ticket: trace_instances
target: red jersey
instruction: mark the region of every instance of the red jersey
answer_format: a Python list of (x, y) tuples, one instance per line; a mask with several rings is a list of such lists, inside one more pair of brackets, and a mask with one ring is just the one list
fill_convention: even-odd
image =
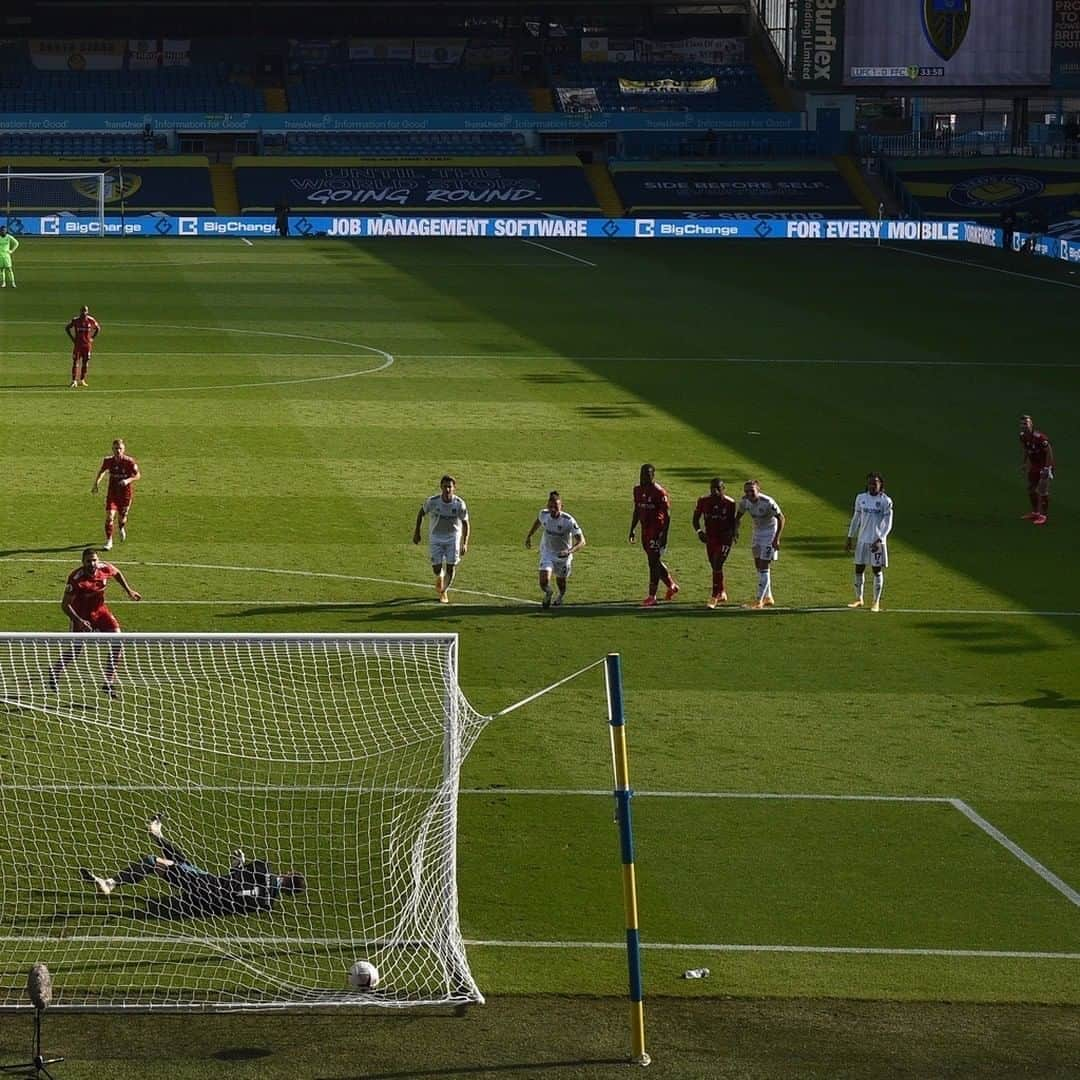
[(1032, 469), (1045, 467), (1049, 463), (1050, 443), (1046, 435), (1040, 431), (1034, 430), (1030, 432), (1021, 432), (1020, 437), (1024, 454), (1028, 464)]
[(125, 497), (131, 494), (132, 490), (131, 486), (122, 484), (123, 480), (132, 478), (138, 475), (139, 470), (137, 462), (131, 456), (114, 454), (103, 459), (99, 473), (109, 471), (109, 485), (108, 492), (110, 496)]
[(90, 348), (94, 337), (100, 330), (100, 326), (96, 319), (89, 315), (74, 317), (66, 326), (74, 331), (75, 346), (85, 349)]
[(670, 517), (670, 498), (665, 489), (657, 483), (649, 485), (636, 485), (633, 490), (633, 498), (639, 522), (644, 532), (654, 534), (662, 532), (668, 525)]
[(707, 539), (714, 541), (729, 541), (734, 532), (737, 505), (734, 499), (725, 495), (710, 495), (700, 497), (696, 505), (695, 516), (701, 515)]
[(70, 606), (80, 617), (87, 619), (96, 611), (104, 605), (104, 596), (107, 583), (119, 572), (112, 564), (101, 563), (90, 573), (81, 565), (68, 576), (66, 592), (70, 597)]

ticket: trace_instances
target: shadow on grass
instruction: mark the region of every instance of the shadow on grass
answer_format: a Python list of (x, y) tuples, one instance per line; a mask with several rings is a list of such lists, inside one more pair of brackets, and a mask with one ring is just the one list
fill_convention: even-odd
[(626, 1058), (601, 1058), (553, 1061), (505, 1063), (469, 1066), (452, 1066), (428, 1069), (371, 1073), (335, 1074), (318, 1074), (318, 1080), (408, 1080), (412, 1078), (447, 1076), (495, 1076), (531, 1072), (541, 1073), (548, 1070), (628, 1065)]
[(976, 702), (977, 707), (987, 708), (998, 707), (1019, 707), (1033, 709), (1072, 710), (1080, 709), (1080, 698), (1067, 698), (1061, 692), (1047, 689), (1038, 689), (1040, 697), (1024, 699), (1016, 701), (992, 701)]
[(966, 619), (959, 621), (923, 621), (917, 624), (918, 628), (925, 630), (955, 646), (978, 654), (1007, 656), (1016, 654), (1053, 651), (1063, 647), (1048, 643), (1031, 629), (1017, 624), (995, 621)]
[(88, 541), (64, 546), (15, 549), (6, 549), (0, 550), (0, 558), (17, 555), (32, 554), (43, 554), (82, 551), (89, 547), (93, 547), (100, 541)]

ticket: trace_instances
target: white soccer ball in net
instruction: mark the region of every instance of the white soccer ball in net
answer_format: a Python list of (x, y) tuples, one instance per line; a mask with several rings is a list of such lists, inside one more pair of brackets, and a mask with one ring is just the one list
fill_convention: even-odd
[(348, 974), (348, 982), (352, 988), (360, 990), (373, 990), (379, 985), (380, 975), (378, 968), (373, 964), (364, 960), (358, 960), (351, 965)]

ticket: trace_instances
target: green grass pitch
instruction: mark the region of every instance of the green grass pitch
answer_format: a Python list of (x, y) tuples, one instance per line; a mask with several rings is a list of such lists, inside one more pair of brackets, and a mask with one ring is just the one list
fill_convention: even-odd
[[(128, 631), (458, 632), (463, 689), (477, 709), (491, 713), (613, 650), (623, 654), (652, 1072), (662, 1076), (1062, 1076), (1080, 1071), (1080, 700), (1075, 439), (1080, 373), (1075, 346), (1076, 281), (1065, 269), (941, 248), (678, 242), (541, 245), (509, 241), (26, 241), (15, 256), (19, 288), (0, 293), (0, 402), (5, 515), (0, 547), (0, 629), (63, 630), (62, 585), (84, 546), (101, 542), (102, 498), (88, 493), (99, 462), (119, 435), (143, 467), (126, 542), (110, 554), (145, 600), (135, 606), (113, 585), (111, 605)], [(57, 1017), (50, 1022), (69, 1077), (100, 1075), (146, 1049), (137, 1076), (235, 1076), (616, 1075), (628, 1043), (620, 876), (602, 682), (595, 672), (489, 726), (464, 766), (459, 842), (460, 911), (474, 974), (491, 1003), (481, 1009), (361, 1017)], [(728, 560), (729, 606), (709, 612), (706, 558), (689, 525), (695, 500), (718, 473), (733, 492), (756, 476), (789, 517), (770, 612), (742, 611), (756, 580), (744, 544)], [(852, 500), (869, 469), (881, 470), (897, 510), (882, 614), (849, 610), (852, 560), (842, 552)], [(475, 530), (449, 608), (435, 604), (425, 547), (410, 543), (416, 508), (446, 470), (456, 475)], [(652, 461), (675, 503), (668, 560), (683, 589), (675, 602), (644, 612), (645, 558), (625, 540), (641, 462)], [(587, 532), (563, 610), (543, 611), (524, 534), (553, 486)], [(1022, 411), (1051, 435), (1060, 464), (1047, 528), (1028, 525), (1017, 432)], [(102, 324), (87, 389), (70, 390), (66, 322), (86, 302)], [(17, 1059), (26, 1017), (0, 1023), (0, 1052)], [(0, 942), (0, 972), (14, 986), (26, 970)], [(708, 981), (679, 978), (698, 965), (712, 969)], [(159, 1060), (162, 1039), (187, 1048)], [(8, 736), (25, 717), (3, 713)]]

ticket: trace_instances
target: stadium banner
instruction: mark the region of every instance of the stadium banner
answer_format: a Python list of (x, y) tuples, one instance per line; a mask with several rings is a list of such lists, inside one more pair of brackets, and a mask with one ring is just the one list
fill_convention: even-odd
[(126, 51), (126, 41), (122, 39), (30, 39), (30, 60), (37, 70), (118, 70), (122, 68)]
[(406, 159), (243, 157), (234, 158), (234, 172), (240, 207), (249, 212), (268, 210), (284, 200), (293, 210), (304, 206), (313, 212), (336, 210), (348, 212), (369, 208), (447, 210), (486, 208), (532, 211), (542, 208), (551, 210), (596, 209), (596, 198), (578, 158), (553, 156), (519, 158), (416, 158)]
[(353, 60), (392, 60), (411, 61), (413, 57), (413, 38), (379, 38), (351, 37), (348, 41), (348, 59)]
[(162, 55), (161, 62), (163, 67), (186, 67), (191, 65), (191, 39), (163, 38), (162, 43)]
[(936, 219), (955, 218), (997, 221), (1005, 211), (1034, 214), (1048, 223), (1080, 221), (1080, 172), (1075, 163), (1067, 160), (1019, 158), (999, 158), (981, 162), (977, 159), (929, 160), (925, 159), (904, 159), (892, 162), (892, 171), (911, 197), (920, 216)]
[(512, 65), (514, 56), (514, 49), (512, 45), (505, 44), (497, 39), (469, 39), (465, 52), (463, 60), (464, 65), (468, 67), (479, 67), (508, 68)]
[(438, 66), (447, 66), (459, 64), (464, 55), (468, 39), (460, 38), (433, 38), (427, 39), (419, 38), (414, 40), (414, 61), (418, 64)]
[(676, 41), (654, 41), (647, 39), (638, 39), (636, 43), (636, 55), (639, 60), (650, 62), (694, 62), (719, 65), (740, 64), (746, 60), (746, 38), (735, 38), (694, 37)]
[(792, 165), (756, 166), (746, 164), (710, 167), (702, 164), (656, 163), (613, 164), (610, 169), (615, 187), (624, 206), (633, 211), (673, 209), (737, 208), (741, 210), (788, 210), (815, 211), (821, 217), (847, 213), (862, 216), (863, 210), (842, 176), (831, 163), (804, 162)]
[[(848, 219), (804, 220), (755, 220), (735, 218), (712, 218), (689, 221), (675, 218), (617, 219), (543, 216), (533, 217), (430, 216), (291, 214), (290, 233), (299, 238), (448, 238), (461, 237), (561, 239), (683, 239), (874, 240), (958, 243), (968, 241), (967, 231), (980, 227), (961, 222), (884, 221)], [(105, 235), (184, 238), (277, 237), (276, 218), (270, 215), (236, 217), (155, 213), (128, 216), (108, 215), (105, 224)], [(99, 235), (97, 219), (64, 213), (11, 216), (6, 221), (15, 235), (73, 237)], [(1060, 242), (1068, 245), (1080, 262), (1080, 243)]]
[(676, 112), (524, 113), (414, 114), (344, 113), (312, 114), (298, 113), (147, 113), (53, 114), (31, 113), (0, 113), (0, 132), (142, 132), (148, 121), (156, 132), (358, 132), (587, 131), (608, 132), (631, 131), (764, 131), (805, 130), (806, 113), (762, 112), (698, 113)]
[(1052, 32), (1051, 65), (1051, 81), (1054, 88), (1061, 90), (1080, 90), (1080, 0), (1054, 0)]
[(161, 54), (158, 39), (130, 39), (127, 44), (128, 52), (127, 65), (130, 70), (144, 70), (157, 68), (160, 64)]
[[(792, 78), (796, 86), (805, 89), (827, 89), (838, 88), (843, 84), (845, 39), (845, 0), (796, 0), (796, 14), (793, 32)], [(904, 0), (910, 4), (918, 0)]]
[(345, 59), (345, 53), (341, 39), (322, 38), (318, 39), (289, 39), (289, 59), (291, 65), (321, 66)]
[(556, 88), (557, 98), (563, 113), (599, 112), (601, 108), (596, 88), (561, 88)]
[(613, 39), (605, 37), (582, 37), (581, 42), (581, 60), (587, 62), (612, 62), (625, 63), (634, 61), (637, 57), (637, 42), (632, 39)]
[(1044, 85), (1050, 83), (1053, 0), (846, 0), (846, 29), (843, 56), (844, 81), (846, 86), (885, 85), (919, 86)]
[(713, 93), (717, 92), (717, 82), (715, 77), (687, 79), (662, 78), (647, 80), (637, 80), (620, 77), (618, 80), (620, 92), (626, 94), (684, 94)]
[[(104, 173), (104, 199), (106, 213), (119, 211), (122, 206), (135, 212), (152, 210), (213, 212), (214, 206), (208, 159), (203, 156), (163, 156), (157, 157), (129, 157), (121, 163), (98, 157), (20, 157), (7, 160), (12, 172), (29, 172), (40, 174), (83, 172)], [(97, 180), (69, 180), (72, 206), (84, 205), (89, 211), (97, 206)], [(55, 206), (56, 192), (50, 194), (50, 204)]]

